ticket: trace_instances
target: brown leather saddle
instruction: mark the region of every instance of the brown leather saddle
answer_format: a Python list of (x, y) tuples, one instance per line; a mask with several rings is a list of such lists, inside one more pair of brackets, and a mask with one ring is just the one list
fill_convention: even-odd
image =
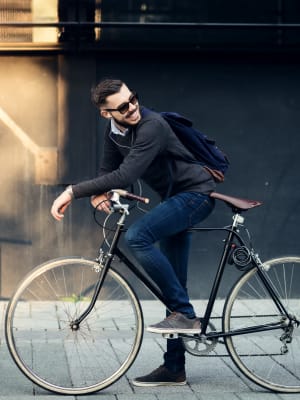
[(263, 204), (262, 202), (253, 200), (243, 199), (230, 196), (226, 195), (216, 192), (212, 192), (210, 195), (212, 198), (224, 201), (234, 212), (237, 212), (246, 211), (252, 208), (257, 207)]

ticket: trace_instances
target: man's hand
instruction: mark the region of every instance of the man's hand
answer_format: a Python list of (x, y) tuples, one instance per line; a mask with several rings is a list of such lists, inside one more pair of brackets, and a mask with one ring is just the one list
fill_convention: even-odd
[(69, 205), (71, 204), (73, 198), (71, 194), (69, 192), (65, 191), (64, 191), (55, 199), (52, 205), (51, 209), (51, 213), (54, 218), (59, 221), (63, 220), (64, 214), (64, 213)]
[(104, 193), (104, 194), (92, 196), (91, 199), (91, 203), (93, 207), (100, 211), (103, 211), (108, 214), (111, 212), (110, 209), (110, 202), (106, 193)]

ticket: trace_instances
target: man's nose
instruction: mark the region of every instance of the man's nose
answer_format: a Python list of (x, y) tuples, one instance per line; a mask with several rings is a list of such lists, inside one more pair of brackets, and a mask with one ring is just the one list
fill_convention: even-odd
[(129, 103), (129, 111), (131, 111), (135, 110), (136, 106), (136, 104), (134, 105), (131, 103)]

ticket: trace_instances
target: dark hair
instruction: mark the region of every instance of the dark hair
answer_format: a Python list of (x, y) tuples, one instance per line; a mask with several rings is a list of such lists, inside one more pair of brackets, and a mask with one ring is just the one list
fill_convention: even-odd
[(106, 98), (109, 96), (119, 92), (124, 83), (124, 82), (118, 79), (116, 79), (106, 78), (99, 82), (91, 91), (91, 97), (92, 101), (97, 108), (101, 108), (99, 107), (102, 106), (106, 103)]

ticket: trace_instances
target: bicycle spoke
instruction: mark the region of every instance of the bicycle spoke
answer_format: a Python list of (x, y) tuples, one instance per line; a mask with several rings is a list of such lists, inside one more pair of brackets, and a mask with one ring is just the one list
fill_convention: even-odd
[(300, 292), (298, 283), (300, 278), (300, 258), (294, 257), (289, 257), (271, 260), (265, 263), (265, 275), (271, 287), (280, 300), (290, 316), (291, 322), (285, 315), (281, 315), (273, 300), (260, 279), (255, 268), (243, 276), (236, 284), (227, 300), (224, 311), (224, 331), (241, 329), (270, 324), (281, 324), (282, 328), (255, 332), (225, 338), (226, 345), (233, 360), (243, 373), (258, 384), (268, 389), (280, 392), (300, 392), (300, 334), (299, 330), (300, 312)]
[(110, 385), (126, 372), (136, 356), (142, 339), (142, 319), (139, 303), (126, 281), (113, 271), (109, 271), (94, 307), (88, 316), (81, 323), (78, 330), (72, 328), (72, 322), (80, 316), (87, 308), (93, 295), (98, 276), (91, 261), (73, 258), (75, 259), (63, 259), (47, 263), (33, 272), (22, 284), (10, 303), (6, 321), (8, 345), (12, 355), (20, 369), (34, 382), (47, 389), (65, 394), (80, 394), (94, 392)]

